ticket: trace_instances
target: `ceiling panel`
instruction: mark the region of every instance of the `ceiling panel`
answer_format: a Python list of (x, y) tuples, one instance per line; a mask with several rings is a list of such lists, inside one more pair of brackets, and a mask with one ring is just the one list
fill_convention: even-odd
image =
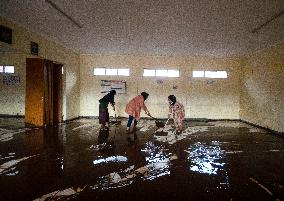
[(82, 28), (73, 23), (44, 0), (0, 0), (0, 15), (13, 20), (19, 23), (28, 29), (34, 31), (81, 53), (116, 54), (149, 55), (203, 55), (221, 57), (243, 55), (284, 42), (284, 15), (282, 15), (261, 29), (256, 33), (252, 33), (252, 30), (262, 24), (276, 14), (284, 10), (284, 0), (221, 0), (217, 1), (205, 0), (110, 0), (49, 0), (79, 24)]

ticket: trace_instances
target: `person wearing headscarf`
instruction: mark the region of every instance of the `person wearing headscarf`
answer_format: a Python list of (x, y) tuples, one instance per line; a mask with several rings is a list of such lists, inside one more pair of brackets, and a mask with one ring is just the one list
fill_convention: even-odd
[(184, 107), (181, 103), (177, 101), (175, 96), (174, 95), (170, 95), (169, 97), (168, 95), (169, 109), (169, 120), (171, 117), (174, 121), (174, 124), (176, 129), (176, 133), (179, 134), (182, 132), (182, 128), (183, 122), (185, 115)]
[(116, 91), (115, 90), (111, 90), (109, 93), (99, 100), (99, 122), (101, 125), (101, 129), (107, 129), (106, 124), (106, 123), (109, 124), (109, 119), (108, 104), (110, 103), (114, 111), (115, 111), (115, 107), (114, 96), (116, 95)]
[(151, 117), (151, 115), (146, 106), (144, 102), (147, 98), (148, 98), (149, 94), (145, 92), (142, 92), (141, 95), (139, 95), (133, 98), (126, 106), (125, 112), (129, 115), (127, 126), (127, 130), (131, 133), (132, 132), (134, 127), (136, 126), (138, 121), (140, 118), (141, 109), (145, 110), (145, 114)]

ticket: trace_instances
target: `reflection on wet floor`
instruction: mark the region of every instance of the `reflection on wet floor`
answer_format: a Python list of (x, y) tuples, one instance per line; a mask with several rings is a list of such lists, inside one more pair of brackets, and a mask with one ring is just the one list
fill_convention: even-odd
[(126, 119), (122, 119), (121, 124), (111, 124), (109, 130), (99, 130), (100, 126), (96, 119), (78, 119), (57, 127), (41, 128), (23, 128), (18, 119), (12, 127), (12, 119), (6, 124), (1, 118), (0, 135), (0, 200), (6, 201), (15, 200), (278, 200), (284, 200), (284, 139), (261, 129), (236, 121), (223, 121), (201, 122), (187, 121), (181, 134), (176, 134), (172, 125), (167, 125), (164, 129), (155, 127), (155, 121), (142, 119), (138, 124), (134, 134), (126, 135)]
[(223, 168), (225, 163), (220, 162), (224, 156), (224, 151), (222, 151), (217, 141), (214, 141), (208, 145), (204, 143), (198, 142), (190, 146), (188, 151), (189, 155), (188, 159), (191, 163), (190, 168), (191, 171), (195, 171), (201, 173), (216, 174)]
[(112, 157), (103, 158), (95, 160), (93, 162), (94, 165), (103, 163), (116, 162), (126, 162), (127, 160), (127, 158), (123, 156), (110, 156)]

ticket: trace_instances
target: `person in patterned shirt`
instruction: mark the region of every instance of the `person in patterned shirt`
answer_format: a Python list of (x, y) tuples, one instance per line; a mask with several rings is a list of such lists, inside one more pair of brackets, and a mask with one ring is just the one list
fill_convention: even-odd
[(174, 120), (175, 130), (176, 128), (176, 134), (180, 134), (182, 132), (183, 122), (185, 115), (184, 107), (181, 103), (177, 101), (175, 96), (174, 95), (170, 95), (169, 97), (168, 95), (169, 109), (169, 113), (168, 118)]

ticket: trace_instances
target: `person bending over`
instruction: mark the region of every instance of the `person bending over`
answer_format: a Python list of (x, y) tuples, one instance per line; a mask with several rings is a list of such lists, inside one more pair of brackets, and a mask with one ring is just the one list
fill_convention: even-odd
[(183, 121), (185, 116), (184, 106), (179, 102), (177, 101), (175, 96), (174, 95), (170, 95), (169, 97), (168, 95), (169, 108), (169, 112), (168, 116), (169, 120), (170, 118), (174, 120), (174, 124), (176, 129), (176, 133), (179, 134), (182, 132)]
[(142, 92), (141, 95), (139, 95), (133, 98), (126, 106), (125, 112), (129, 115), (127, 126), (127, 129), (128, 133), (131, 133), (136, 126), (140, 117), (141, 110), (142, 108), (145, 112), (145, 114), (151, 117), (151, 115), (146, 106), (144, 102), (148, 98), (149, 94), (145, 92)]
[[(108, 129), (109, 123), (109, 115), (108, 108), (109, 102), (113, 108), (114, 112), (115, 111), (115, 107), (114, 96), (116, 95), (116, 91), (115, 90), (111, 90), (109, 93), (99, 100), (99, 124), (101, 124), (101, 129), (104, 130)], [(107, 123), (107, 127), (106, 125)]]

